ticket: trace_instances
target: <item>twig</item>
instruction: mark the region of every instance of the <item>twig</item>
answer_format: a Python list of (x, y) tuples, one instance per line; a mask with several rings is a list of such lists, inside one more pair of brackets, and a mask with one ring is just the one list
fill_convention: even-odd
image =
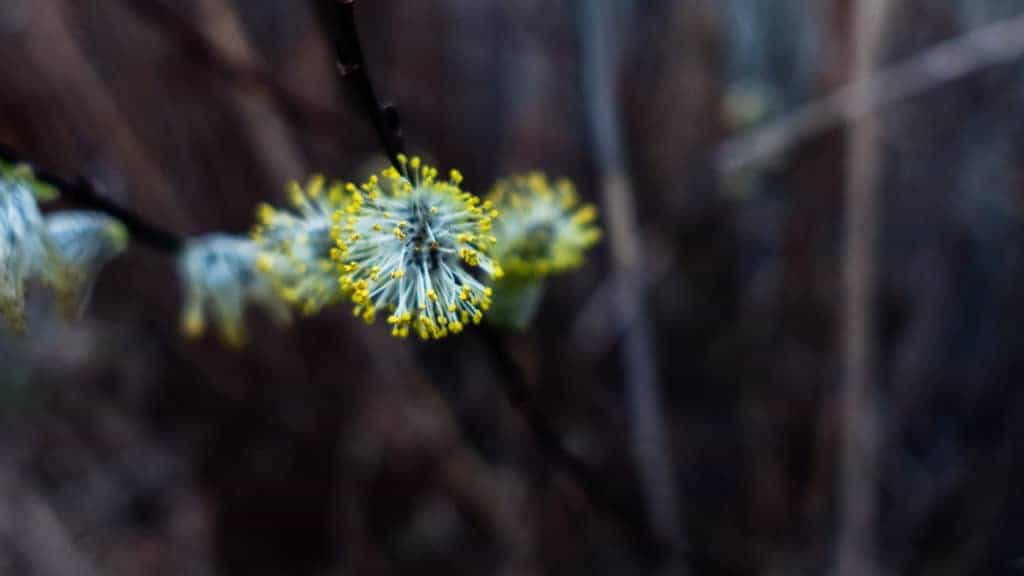
[(870, 77), (860, 78), (853, 83), (780, 119), (729, 140), (718, 148), (716, 162), (719, 173), (728, 174), (772, 160), (801, 142), (838, 125), (855, 120), (880, 109), (908, 99), (990, 67), (1014, 61), (1024, 56), (1024, 14), (977, 29), (939, 44), (898, 64), (874, 71)]
[[(866, 114), (923, 94), (944, 84), (997, 65), (1020, 59), (1024, 54), (1024, 15), (989, 25), (942, 43), (890, 68), (876, 70), (863, 94), (859, 93), (857, 83), (847, 86), (828, 96), (776, 121), (729, 139), (718, 148), (716, 156), (717, 167), (720, 173), (726, 174), (752, 167), (783, 154), (798, 143), (835, 126), (850, 122)], [(573, 330), (575, 341), (587, 335), (589, 349), (599, 356), (608, 349), (614, 331), (620, 327), (605, 316), (599, 317), (591, 311), (606, 310), (616, 290), (617, 277), (610, 277), (594, 290)], [(645, 291), (662, 280), (667, 266), (648, 266), (647, 278), (643, 283)], [(670, 247), (658, 256), (659, 262), (673, 262), (677, 254)]]
[[(526, 376), (521, 367), (510, 354), (501, 336), (490, 327), (484, 325), (476, 331), (501, 374), (499, 381), (502, 390), (508, 400), (522, 415), (547, 458), (565, 468), (593, 506), (606, 512), (629, 530), (645, 558), (658, 561), (668, 552), (668, 547), (647, 525), (642, 511), (628, 501), (618, 498), (600, 481), (598, 473), (567, 449), (545, 416), (530, 399)], [(381, 104), (371, 84), (356, 29), (354, 14), (356, 0), (317, 0), (331, 4), (330, 20), (338, 54), (338, 68), (342, 79), (348, 81), (358, 97), (361, 107), (371, 118), (380, 142), (394, 165), (398, 166), (397, 157), (404, 149), (404, 139), (400, 130), (400, 119), (394, 107)]]
[(330, 15), (337, 55), (337, 67), (341, 76), (353, 90), (363, 111), (370, 117), (379, 140), (393, 165), (398, 166), (397, 158), (404, 150), (404, 138), (401, 131), (399, 116), (396, 109), (391, 104), (382, 104), (375, 91), (369, 77), (355, 22), (355, 0), (323, 0), (330, 4)]
[(423, 416), (401, 416), (405, 420), (415, 422), (418, 429), (410, 433), (417, 437), (417, 447), (426, 440), (431, 446), (426, 451), (436, 456), (440, 483), (475, 521), (488, 529), (505, 552), (506, 570), (497, 570), (502, 574), (533, 574), (539, 571), (529, 568), (537, 562), (534, 538), (530, 532), (531, 512), (522, 506), (524, 498), (514, 490), (496, 466), (489, 464), (467, 440), (454, 411), (417, 359), (424, 349), (412, 350), (395, 344), (392, 337), (373, 331), (364, 345), (365, 353), (369, 355), (382, 383), (388, 385), (379, 392), (386, 394), (388, 389), (401, 390), (401, 399), (388, 402), (390, 412), (396, 402), (401, 410), (423, 411)]
[(73, 181), (68, 180), (25, 161), (5, 145), (0, 144), (0, 159), (9, 164), (24, 164), (31, 167), (35, 178), (57, 189), (62, 198), (80, 206), (105, 213), (119, 220), (130, 232), (133, 239), (159, 251), (174, 254), (180, 251), (183, 241), (180, 237), (148, 222), (133, 212), (120, 206), (100, 193), (96, 183), (84, 177), (80, 177)]
[[(840, 394), (842, 430), (839, 493), (839, 537), (835, 572), (839, 576), (869, 576), (880, 573), (876, 558), (877, 484), (879, 417), (877, 402), (877, 375), (875, 345), (875, 288), (877, 273), (878, 222), (879, 138), (881, 127), (879, 114), (867, 114), (849, 128), (846, 185), (845, 239), (843, 261), (842, 377)], [(859, 90), (866, 92), (869, 86), (866, 82), (879, 59), (885, 21), (890, 4), (887, 0), (862, 0), (856, 4), (854, 23), (854, 79)], [(856, 94), (857, 99), (863, 99), (865, 94)]]
[(595, 472), (580, 458), (568, 450), (545, 416), (531, 399), (526, 377), (521, 367), (509, 354), (502, 337), (490, 326), (478, 327), (481, 340), (494, 359), (502, 375), (501, 387), (509, 402), (521, 413), (548, 459), (565, 467), (573, 479), (580, 487), (591, 505), (610, 514), (612, 518), (623, 524), (630, 532), (645, 558), (659, 563), (669, 551), (669, 544), (652, 531), (646, 521), (643, 509), (630, 500), (623, 499), (611, 491)]
[[(583, 53), (583, 78), (588, 97), (587, 116), (591, 139), (600, 172), (602, 197), (605, 207), (614, 276), (620, 280), (615, 283), (616, 324), (620, 327), (623, 340), (622, 357), (625, 375), (624, 381), (631, 432), (632, 455), (641, 483), (647, 514), (660, 540), (672, 546), (681, 545), (684, 538), (673, 469), (666, 438), (650, 323), (644, 309), (644, 283), (639, 281), (647, 272), (639, 237), (632, 184), (627, 174), (626, 160), (614, 84), (618, 69), (614, 50), (617, 28), (613, 12), (618, 3), (607, 0), (580, 0), (577, 6)], [(675, 572), (682, 572), (683, 566), (676, 566)]]

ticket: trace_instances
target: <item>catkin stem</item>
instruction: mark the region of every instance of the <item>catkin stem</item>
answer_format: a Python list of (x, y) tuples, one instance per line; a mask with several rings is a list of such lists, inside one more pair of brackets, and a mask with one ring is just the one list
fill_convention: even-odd
[(36, 179), (59, 190), (61, 197), (77, 205), (107, 214), (120, 221), (130, 232), (134, 241), (144, 244), (159, 251), (174, 254), (179, 253), (184, 241), (175, 234), (150, 223), (141, 217), (104, 196), (99, 192), (95, 183), (83, 177), (71, 181), (39, 168), (27, 162), (9, 148), (0, 145), (0, 159), (9, 164), (25, 164), (30, 166)]
[[(591, 504), (609, 514), (629, 530), (647, 558), (662, 556), (665, 548), (657, 536), (650, 531), (641, 509), (615, 496), (600, 480), (598, 474), (566, 448), (545, 416), (530, 399), (525, 373), (509, 352), (503, 338), (489, 327), (483, 327), (476, 331), (480, 336), (495, 365), (501, 373), (499, 384), (510, 403), (520, 412), (546, 456), (560, 465), (573, 479), (586, 495)], [(398, 155), (404, 153), (404, 138), (400, 129), (400, 118), (394, 106), (381, 103), (372, 85), (356, 28), (355, 17), (356, 0), (317, 0), (319, 7), (328, 6), (328, 15), (338, 57), (337, 64), (341, 79), (347, 83), (358, 98), (359, 104), (371, 120), (381, 145), (394, 165), (399, 168)]]

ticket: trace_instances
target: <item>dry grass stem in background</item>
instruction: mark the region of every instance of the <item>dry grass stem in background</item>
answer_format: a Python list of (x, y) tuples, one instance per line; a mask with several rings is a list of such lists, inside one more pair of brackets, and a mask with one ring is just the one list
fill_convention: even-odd
[[(881, 154), (879, 144), (881, 121), (878, 112), (871, 112), (849, 126), (847, 148), (844, 234), (842, 264), (843, 294), (842, 298), (840, 408), (842, 426), (839, 483), (839, 525), (837, 563), (837, 576), (871, 576), (879, 574), (876, 546), (878, 507), (877, 498), (880, 442), (876, 327), (879, 235), (881, 231), (878, 195)], [(855, 5), (853, 74), (863, 100), (869, 78), (878, 63), (890, 0), (859, 0)]]

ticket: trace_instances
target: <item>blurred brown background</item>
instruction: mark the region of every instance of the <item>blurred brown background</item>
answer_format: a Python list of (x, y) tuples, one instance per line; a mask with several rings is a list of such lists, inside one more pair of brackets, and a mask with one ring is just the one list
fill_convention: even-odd
[[(623, 166), (630, 179), (641, 259), (620, 267), (621, 238), (612, 234), (580, 272), (551, 282), (535, 326), (508, 342), (528, 376), (535, 400), (567, 445), (600, 473), (600, 480), (684, 544), (669, 563), (652, 567), (619, 523), (591, 507), (573, 478), (541, 457), (529, 430), (496, 385), (502, 376), (477, 339), (467, 336), (425, 346), (391, 340), (383, 328), (368, 329), (341, 308), (281, 331), (254, 313), (250, 346), (237, 353), (211, 339), (185, 343), (176, 329), (181, 298), (172, 258), (138, 245), (103, 273), (87, 318), (70, 325), (55, 321), (40, 302), (29, 338), (2, 337), (0, 363), (0, 574), (647, 574), (820, 574), (831, 570), (840, 531), (843, 225), (849, 149), (844, 122), (826, 122), (748, 167), (721, 169), (726, 139), (801, 109), (854, 78), (856, 0), (601, 1), (363, 0), (357, 15), (372, 75), (380, 93), (399, 107), (410, 148), (445, 168), (458, 167), (478, 194), (504, 173), (536, 169), (574, 179), (584, 197), (601, 203), (607, 226), (624, 217), (601, 190)], [(1024, 553), (1021, 325), (1024, 66), (1011, 58), (955, 79), (930, 78), (931, 89), (881, 108), (877, 155), (878, 282), (870, 306), (880, 441), (868, 457), (878, 564), (898, 574), (1014, 574)], [(374, 133), (338, 81), (317, 0), (1, 0), (0, 5), (0, 140), (43, 167), (97, 178), (118, 201), (180, 234), (245, 233), (259, 201), (281, 202), (285, 182), (315, 172), (357, 179), (382, 162)], [(1007, 0), (889, 1), (878, 46), (880, 65), (912, 57), (928, 47), (1024, 12), (1024, 2)], [(644, 297), (638, 314), (622, 314), (618, 286)], [(611, 28), (592, 28), (595, 6), (611, 7)], [(638, 430), (660, 434), (666, 450), (647, 450)]]

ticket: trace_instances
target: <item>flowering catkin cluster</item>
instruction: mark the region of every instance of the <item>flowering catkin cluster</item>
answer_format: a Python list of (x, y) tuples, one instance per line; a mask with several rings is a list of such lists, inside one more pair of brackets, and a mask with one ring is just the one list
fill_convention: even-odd
[(257, 211), (257, 223), (252, 233), (253, 241), (259, 250), (256, 268), (269, 279), (277, 295), (286, 302), (299, 308), (306, 315), (316, 314), (329, 305), (336, 303), (342, 297), (338, 288), (337, 267), (331, 256), (334, 245), (331, 235), (335, 214), (345, 207), (347, 200), (341, 184), (335, 183), (328, 186), (324, 177), (315, 175), (304, 188), (297, 183), (292, 183), (289, 188), (289, 195), (293, 210), (279, 210), (263, 203)]
[(600, 240), (602, 233), (596, 222), (597, 211), (594, 205), (582, 205), (572, 184), (565, 178), (552, 183), (542, 174), (531, 173), (509, 177), (496, 183), (487, 197), (500, 211), (502, 216), (495, 224), (494, 232), (498, 242), (494, 255), (504, 266), (509, 274), (495, 285), (494, 310), (491, 321), (507, 328), (523, 329), (528, 326), (537, 309), (544, 290), (545, 278), (567, 272), (582, 266), (587, 251)]
[(290, 209), (277, 209), (263, 204), (258, 210), (252, 240), (259, 251), (254, 268), (265, 277), (278, 297), (309, 316), (345, 298), (352, 303), (354, 314), (370, 324), (383, 316), (395, 337), (414, 335), (426, 340), (459, 333), (468, 325), (480, 323), (494, 303), (505, 310), (498, 315), (528, 318), (539, 297), (543, 278), (576, 268), (584, 262), (585, 252), (601, 238), (595, 206), (581, 204), (570, 182), (562, 180), (552, 183), (539, 173), (516, 176), (498, 182), (485, 201), (461, 188), (462, 175), (453, 169), (446, 178), (416, 157), (398, 156), (398, 163), (360, 184), (328, 183), (323, 176), (314, 176), (304, 185), (289, 185)]
[(498, 213), (494, 206), (459, 188), (463, 177), (455, 170), (442, 180), (435, 168), (423, 164), (419, 158), (399, 157), (399, 169), (389, 168), (359, 185), (351, 183), (326, 187), (323, 179), (315, 176), (305, 188), (292, 185), (293, 212), (261, 208), (254, 237), (262, 249), (258, 268), (268, 275), (281, 297), (311, 314), (345, 296), (353, 303), (354, 314), (370, 324), (384, 314), (394, 336), (416, 335), (423, 339), (438, 338), (461, 332), (468, 324), (481, 322), (492, 301), (491, 279), (502, 277), (502, 268), (488, 255), (496, 241), (491, 229)]
[(341, 268), (340, 286), (355, 305), (354, 313), (371, 324), (379, 311), (385, 311), (394, 336), (405, 337), (412, 331), (423, 339), (444, 337), (450, 333), (459, 333), (468, 323), (479, 323), (490, 306), (492, 293), (488, 280), (503, 276), (502, 268), (487, 255), (496, 241), (490, 230), (498, 213), (492, 206), (460, 188), (462, 176), (453, 170), (447, 180), (440, 180), (436, 169), (422, 164), (418, 158), (399, 157), (401, 173), (394, 168), (385, 169), (381, 178), (373, 177), (359, 188), (349, 185), (350, 199), (344, 211), (335, 213), (331, 234), (336, 247), (331, 255)]
[(487, 198), (502, 212), (502, 218), (496, 223), (495, 234), (499, 240), (495, 256), (501, 261), (512, 278), (542, 278), (576, 269), (584, 263), (586, 251), (600, 240), (602, 233), (596, 224), (597, 208), (591, 204), (580, 206), (578, 194), (570, 181), (563, 179), (551, 183), (542, 173), (532, 173), (511, 177), (497, 182)]
[(247, 340), (243, 316), (249, 303), (263, 306), (279, 324), (290, 321), (289, 310), (274, 292), (269, 281), (257, 271), (259, 250), (250, 239), (227, 235), (215, 234), (191, 240), (179, 257), (179, 270), (186, 296), (181, 318), (182, 331), (189, 337), (196, 338), (205, 333), (209, 317), (215, 321), (221, 339), (230, 346), (239, 347)]
[(52, 188), (35, 180), (27, 167), (0, 165), (0, 316), (13, 328), (18, 331), (25, 329), (25, 293), (27, 281), (34, 279), (49, 287), (56, 295), (61, 308), (69, 316), (80, 310), (101, 267), (122, 252), (127, 245), (127, 232), (119, 222), (104, 215), (88, 212), (59, 212), (44, 218), (37, 204), (37, 197), (51, 198), (56, 194)]
[(129, 239), (128, 231), (122, 223), (102, 213), (87, 211), (60, 211), (45, 217), (47, 231), (63, 265), (64, 283), (68, 288), (63, 291), (64, 299), (60, 304), (68, 316), (81, 314), (101, 269), (109, 262), (117, 257), (127, 248)]
[[(290, 184), (290, 209), (260, 205), (250, 239), (217, 234), (189, 240), (179, 256), (179, 270), (186, 296), (181, 318), (183, 331), (194, 338), (204, 333), (211, 319), (225, 343), (239, 345), (245, 341), (244, 312), (250, 304), (265, 308), (279, 323), (290, 320), (290, 306), (309, 316), (346, 298), (352, 303), (354, 314), (370, 324), (383, 316), (395, 337), (443, 338), (480, 322), (494, 305), (497, 323), (525, 327), (537, 307), (546, 277), (581, 266), (586, 253), (601, 237), (594, 206), (581, 206), (572, 185), (565, 179), (552, 183), (539, 173), (515, 176), (498, 182), (485, 201), (461, 188), (462, 175), (454, 169), (445, 177), (416, 157), (398, 156), (398, 163), (360, 184), (332, 182), (316, 175), (304, 185)], [(127, 248), (127, 229), (108, 215), (92, 212), (58, 212), (43, 218), (36, 201), (57, 196), (58, 191), (34, 179), (28, 167), (0, 165), (0, 317), (18, 330), (25, 326), (25, 285), (32, 278), (52, 288), (64, 312), (80, 312), (101, 268)]]

